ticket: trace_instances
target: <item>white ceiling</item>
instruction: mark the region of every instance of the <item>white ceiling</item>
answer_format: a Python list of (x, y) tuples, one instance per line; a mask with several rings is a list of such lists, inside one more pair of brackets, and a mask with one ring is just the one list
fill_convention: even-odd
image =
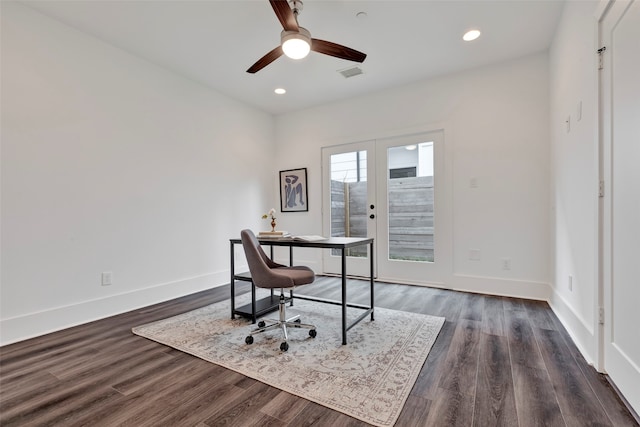
[[(561, 13), (564, 0), (473, 0), (353, 1), (306, 0), (298, 22), (310, 31), (313, 37), (348, 46), (369, 55), (361, 66), (364, 74), (347, 79), (336, 71), (359, 64), (312, 52), (307, 58), (295, 61), (283, 56), (256, 74), (246, 74), (246, 69), (280, 42), (281, 26), (267, 0), (83, 0), (24, 0), (25, 4), (82, 31), (239, 100), (273, 114), (280, 114), (463, 70), (522, 56), (548, 49)], [(483, 35), (474, 42), (462, 42), (462, 34), (469, 28), (479, 28)], [(275, 87), (286, 87), (286, 95), (274, 95)], [(366, 19), (356, 18), (357, 12), (367, 12)]]

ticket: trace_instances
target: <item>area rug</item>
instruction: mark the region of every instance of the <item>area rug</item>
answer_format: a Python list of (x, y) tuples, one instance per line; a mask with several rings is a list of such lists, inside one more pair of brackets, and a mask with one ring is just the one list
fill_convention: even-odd
[[(392, 426), (396, 421), (444, 322), (443, 318), (375, 307), (375, 322), (367, 318), (348, 331), (348, 345), (341, 345), (341, 306), (296, 300), (293, 307), (287, 307), (287, 316), (300, 314), (303, 322), (316, 325), (317, 337), (311, 338), (306, 329), (293, 329), (289, 331), (289, 349), (286, 353), (279, 350), (282, 337), (279, 329), (256, 335), (252, 345), (245, 344), (245, 336), (256, 326), (244, 319), (230, 320), (230, 304), (228, 300), (173, 317), (133, 328), (133, 333), (201, 358), (290, 393), (325, 406), (376, 426)], [(351, 308), (347, 312), (352, 320), (363, 311)], [(243, 294), (238, 302), (242, 304), (248, 301)], [(264, 317), (278, 317), (276, 312)]]

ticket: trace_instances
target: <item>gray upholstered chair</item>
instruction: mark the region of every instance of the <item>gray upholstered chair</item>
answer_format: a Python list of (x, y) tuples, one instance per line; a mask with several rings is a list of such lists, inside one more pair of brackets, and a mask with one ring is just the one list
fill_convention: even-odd
[(286, 319), (286, 300), (283, 289), (311, 283), (315, 280), (315, 273), (307, 266), (296, 266), (288, 267), (274, 262), (264, 253), (255, 235), (251, 230), (246, 229), (241, 231), (241, 239), (254, 286), (271, 289), (280, 288), (279, 311), (279, 320), (267, 319), (268, 324), (264, 321), (259, 321), (257, 329), (253, 330), (245, 340), (247, 344), (253, 344), (253, 335), (269, 330), (279, 328), (283, 331), (284, 339), (279, 348), (283, 351), (288, 351), (288, 340), (287, 327), (309, 329), (309, 336), (316, 337), (316, 329), (314, 325), (300, 323), (299, 315)]

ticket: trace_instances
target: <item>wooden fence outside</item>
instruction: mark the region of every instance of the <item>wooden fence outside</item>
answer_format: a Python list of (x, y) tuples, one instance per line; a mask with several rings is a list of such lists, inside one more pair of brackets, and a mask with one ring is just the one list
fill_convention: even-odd
[[(434, 255), (434, 241), (433, 237), (434, 229), (434, 200), (433, 177), (394, 178), (388, 181), (389, 237), (389, 259), (396, 259), (422, 261), (433, 261)], [(331, 181), (331, 236), (340, 236), (366, 237), (366, 222), (368, 217), (367, 188), (367, 182), (345, 183), (337, 181)], [(350, 256), (366, 256), (366, 250), (357, 252), (351, 252)], [(349, 201), (348, 205), (345, 200)]]

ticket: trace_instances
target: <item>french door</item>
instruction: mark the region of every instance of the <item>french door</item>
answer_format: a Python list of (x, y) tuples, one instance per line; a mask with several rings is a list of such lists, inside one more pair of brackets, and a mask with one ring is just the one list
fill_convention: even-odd
[[(445, 273), (451, 270), (451, 259), (447, 249), (450, 245), (450, 215), (446, 215), (446, 182), (444, 170), (444, 156), (443, 135), (441, 131), (401, 136), (323, 148), (323, 231), (326, 236), (374, 237), (375, 245), (374, 261), (376, 276), (381, 280), (409, 283), (443, 285)], [(367, 253), (363, 251), (348, 254), (348, 274), (366, 276), (369, 271)], [(336, 273), (340, 271), (340, 258), (327, 250), (323, 260), (325, 273)]]
[[(376, 237), (377, 231), (376, 211), (375, 148), (375, 141), (365, 141), (365, 142), (322, 148), (323, 166), (322, 170), (323, 180), (323, 235), (335, 237)], [(347, 252), (347, 271), (349, 275), (368, 276), (370, 267), (366, 245)], [(325, 250), (323, 254), (323, 269), (325, 273), (338, 274), (341, 270), (341, 259), (337, 251)], [(374, 253), (374, 270), (376, 257)]]

